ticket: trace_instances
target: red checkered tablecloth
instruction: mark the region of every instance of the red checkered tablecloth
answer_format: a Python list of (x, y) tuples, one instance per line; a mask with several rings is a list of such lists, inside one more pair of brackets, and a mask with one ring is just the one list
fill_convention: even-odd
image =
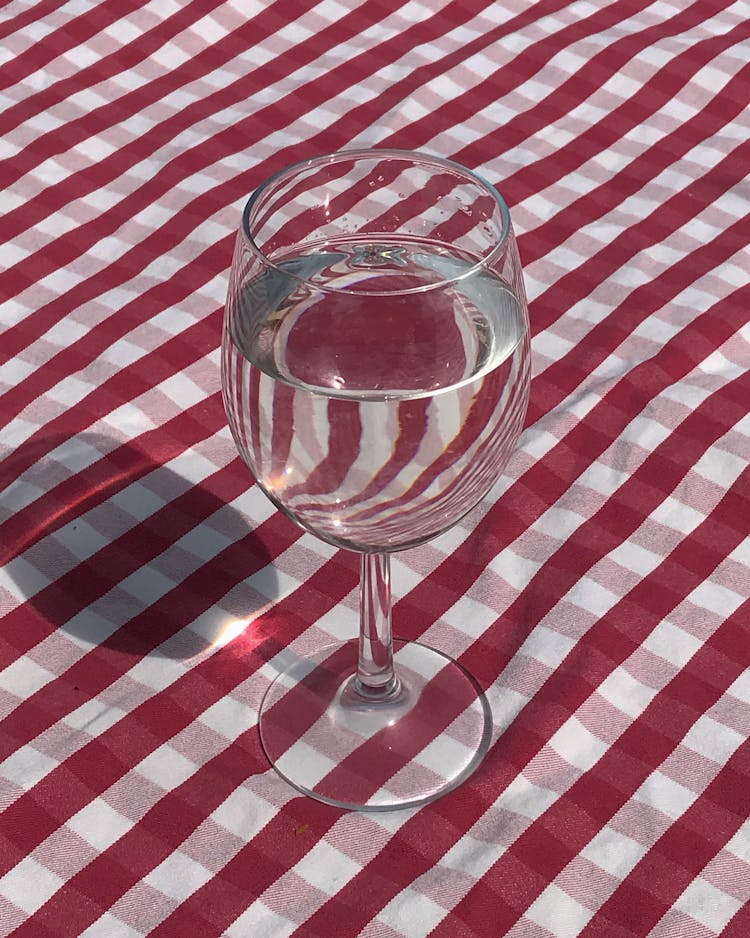
[[(13, 0), (0, 8), (0, 613), (0, 934), (5, 936), (335, 938), (747, 938), (750, 934), (750, 56), (750, 4), (745, 0), (69, 0)], [(257, 706), (289, 648), (300, 655), (357, 632), (357, 559), (296, 530), (254, 487), (232, 444), (220, 399), (218, 344), (233, 238), (245, 198), (270, 173), (295, 160), (346, 146), (417, 148), (461, 161), (497, 183), (511, 206), (531, 301), (534, 379), (526, 428), (504, 477), (474, 513), (437, 541), (394, 557), (395, 630), (459, 658), (484, 687), (494, 716), (494, 741), (482, 767), (464, 786), (425, 808), (377, 815), (345, 812), (299, 796), (268, 766), (257, 735)]]

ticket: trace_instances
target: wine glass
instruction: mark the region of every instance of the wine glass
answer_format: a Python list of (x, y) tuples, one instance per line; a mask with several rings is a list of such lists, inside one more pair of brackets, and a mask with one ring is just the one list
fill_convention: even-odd
[(376, 149), (344, 151), (300, 162), (272, 176), (257, 189), (245, 207), (233, 257), (222, 341), (222, 386), (228, 420), (239, 453), (270, 500), (293, 521), (327, 543), (361, 554), (360, 638), (324, 648), (312, 658), (299, 658), (268, 687), (259, 716), (261, 741), (271, 763), (295, 788), (324, 802), (351, 809), (382, 810), (425, 804), (455, 787), (478, 766), (490, 743), (492, 715), (480, 687), (464, 669), (439, 651), (416, 642), (393, 641), (391, 627), (390, 554), (434, 539), (477, 505), (500, 475), (522, 428), (529, 395), (529, 324), (520, 262), (507, 205), (490, 183), (454, 162), (414, 152)]

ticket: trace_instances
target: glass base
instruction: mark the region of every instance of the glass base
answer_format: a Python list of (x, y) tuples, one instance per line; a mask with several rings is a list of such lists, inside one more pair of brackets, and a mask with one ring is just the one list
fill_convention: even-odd
[(327, 647), (313, 657), (299, 660), (273, 682), (263, 698), (260, 717), (260, 735), (265, 752), (278, 773), (302, 793), (340, 808), (381, 811), (413, 807), (432, 801), (459, 785), (477, 768), (489, 746), (492, 725), (489, 707), (480, 687), (458, 664), (439, 652), (417, 643), (393, 642), (397, 685), (383, 696), (364, 696), (356, 689), (357, 640)]

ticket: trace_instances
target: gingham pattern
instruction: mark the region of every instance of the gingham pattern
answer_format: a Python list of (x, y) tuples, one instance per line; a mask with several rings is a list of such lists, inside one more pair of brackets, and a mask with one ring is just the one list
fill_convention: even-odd
[[(30, 938), (171, 936), (424, 938), (701, 938), (750, 935), (750, 416), (750, 179), (750, 4), (744, 0), (334, 0), (152, 1), (14, 0), (0, 10), (1, 305), (0, 571), (0, 933)], [(295, 795), (266, 764), (255, 727), (259, 700), (285, 658), (356, 632), (357, 559), (300, 534), (253, 488), (229, 438), (218, 390), (219, 329), (235, 227), (246, 195), (269, 173), (296, 159), (352, 144), (419, 148), (458, 159), (498, 183), (511, 205), (531, 300), (534, 381), (526, 429), (502, 482), (471, 516), (439, 540), (394, 559), (396, 631), (457, 656), (487, 689), (497, 732), (485, 764), (465, 786), (422, 810), (378, 816), (345, 813)]]

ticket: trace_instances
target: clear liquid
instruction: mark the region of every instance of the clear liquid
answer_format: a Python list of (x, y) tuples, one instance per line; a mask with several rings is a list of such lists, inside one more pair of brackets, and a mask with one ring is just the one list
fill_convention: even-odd
[(224, 397), (230, 425), (240, 453), (269, 497), (303, 528), (336, 545), (367, 551), (404, 549), (433, 537), (450, 527), (485, 495), (503, 469), (523, 424), (529, 388), (529, 344), (524, 310), (506, 283), (488, 270), (472, 271), (474, 259), (431, 243), (378, 244), (348, 241), (318, 247), (306, 254), (275, 260), (276, 266), (245, 282), (230, 300), (223, 344)]

